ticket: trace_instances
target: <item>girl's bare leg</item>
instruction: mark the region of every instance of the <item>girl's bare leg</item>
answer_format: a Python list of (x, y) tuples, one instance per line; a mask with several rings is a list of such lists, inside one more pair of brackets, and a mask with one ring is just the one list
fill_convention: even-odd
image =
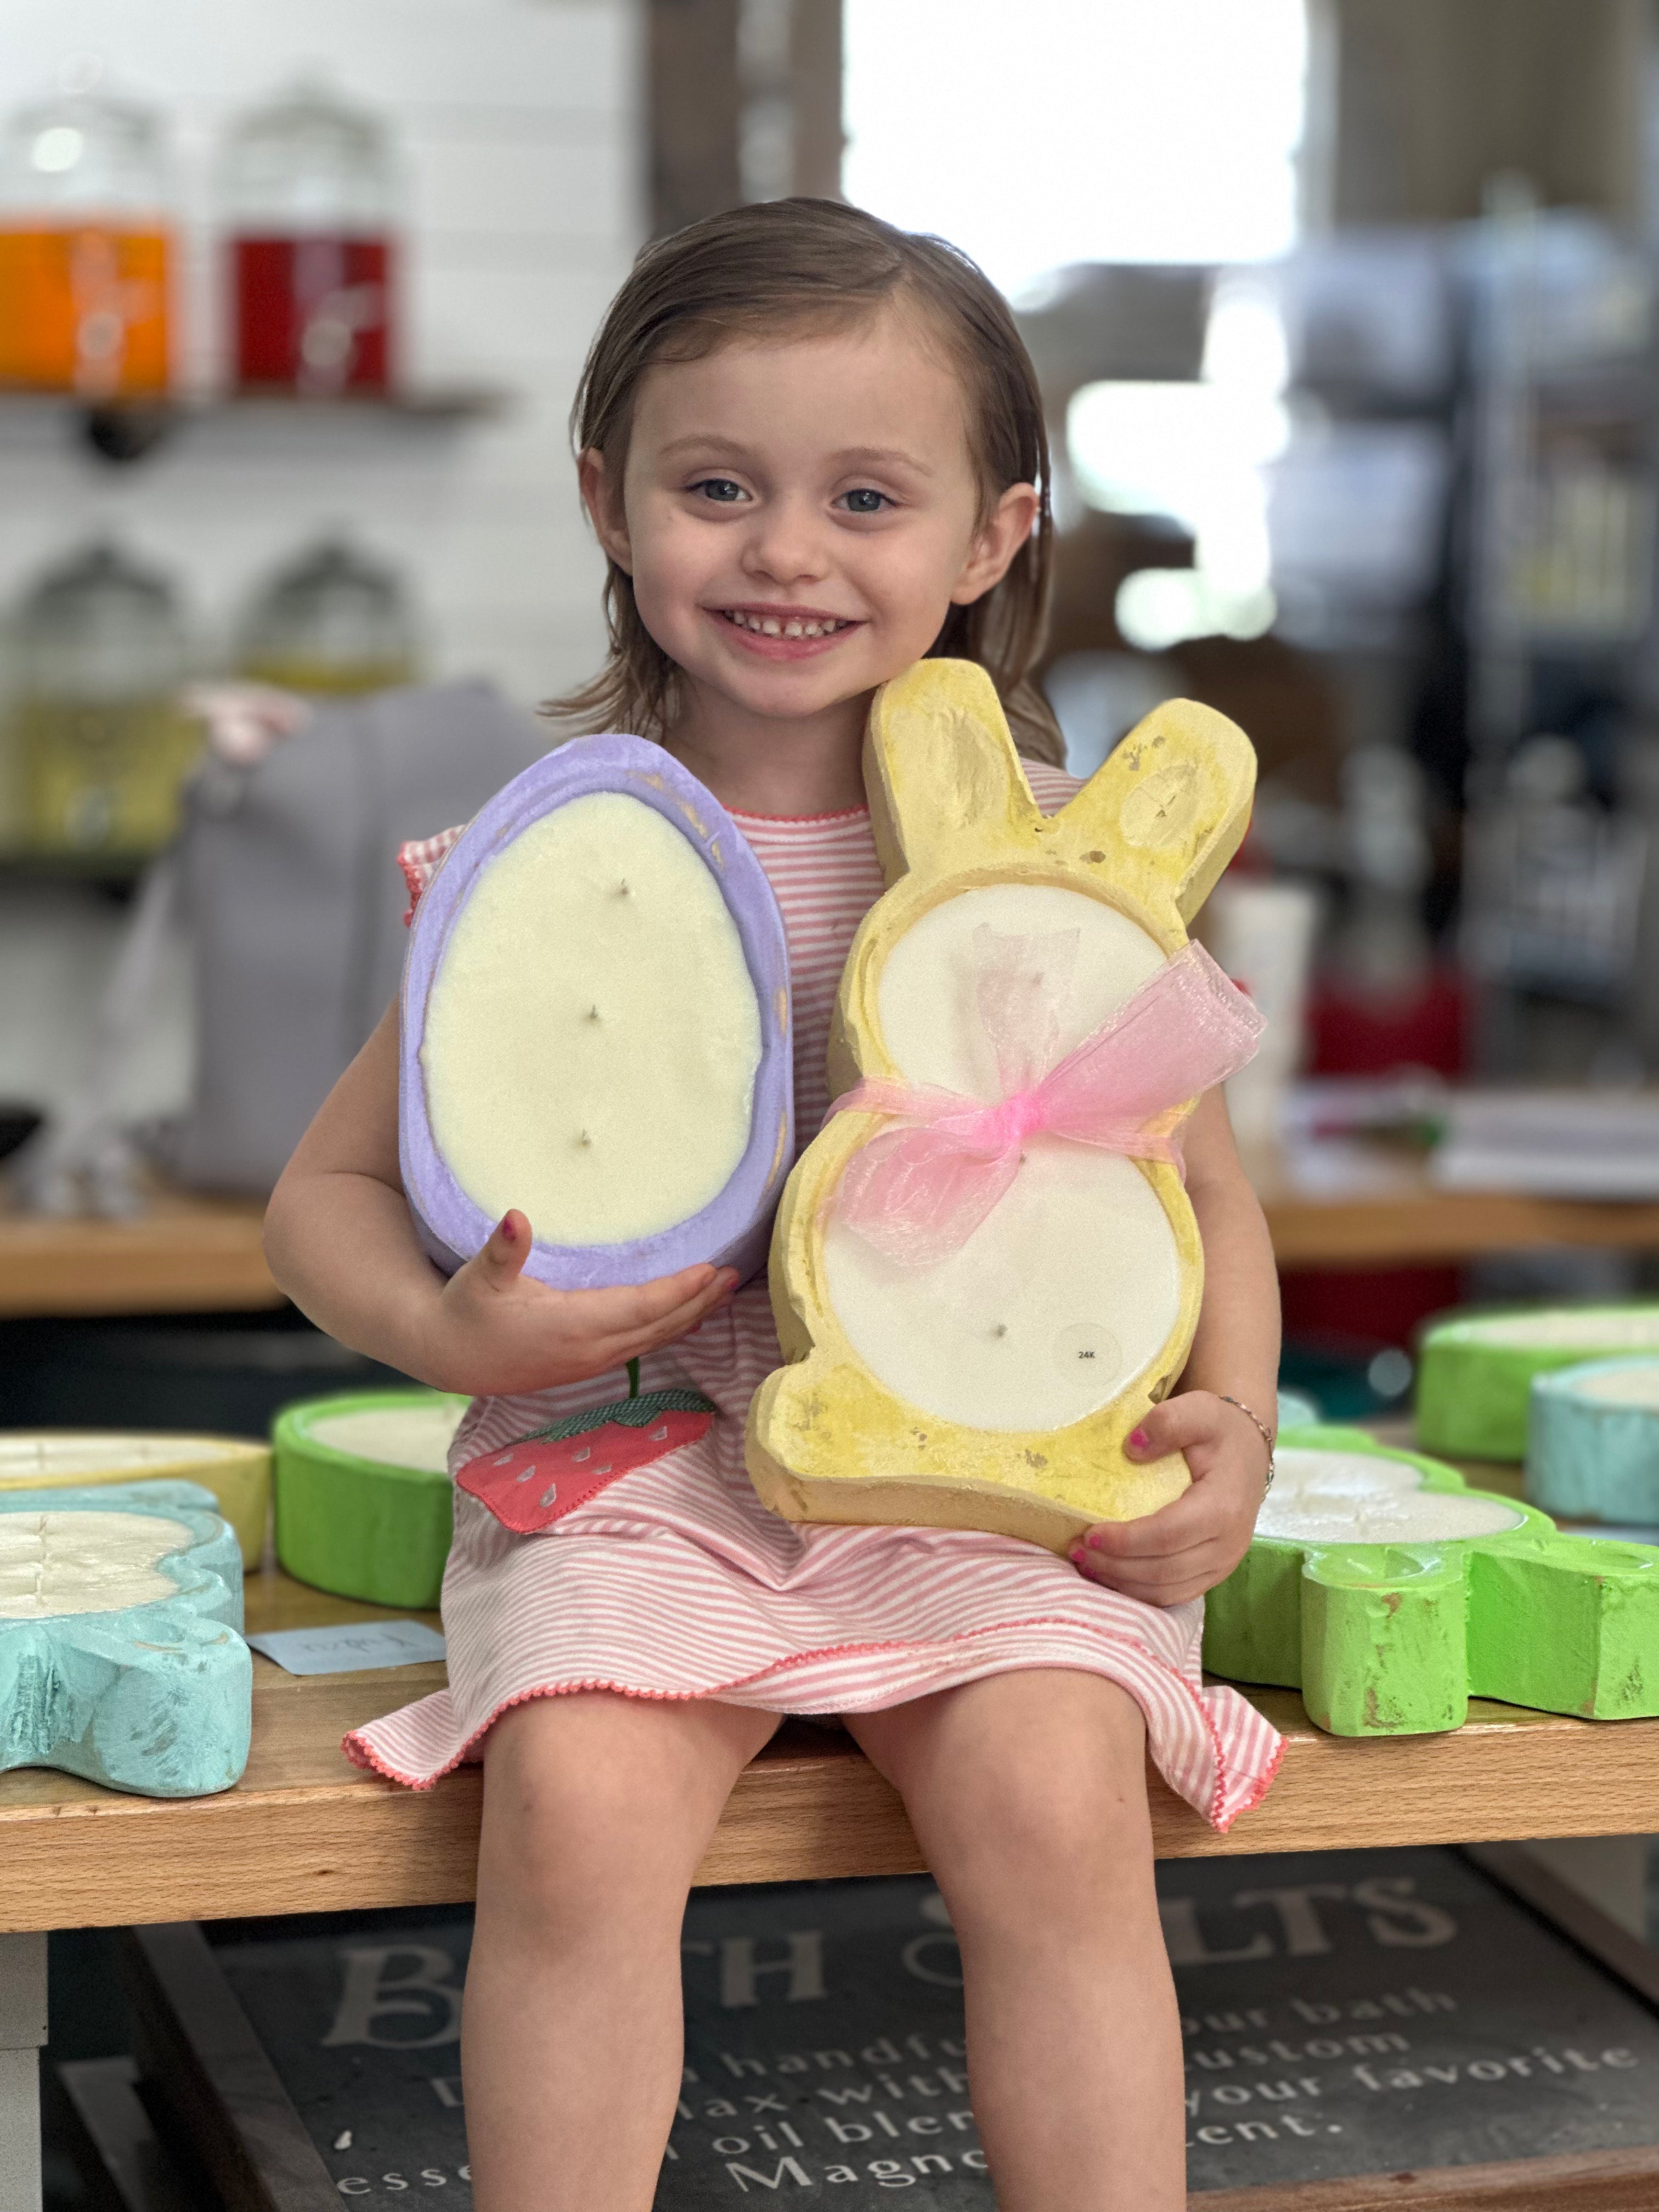
[(775, 1729), (778, 1717), (702, 1700), (671, 1702), (587, 1692), (535, 1699), (504, 1714), (487, 1740), (475, 1936), (465, 1995), (462, 2057), (471, 2167), (477, 2212), (648, 2212), (678, 2092), (684, 2039), (678, 1942), (689, 1886), (737, 1775)]
[(963, 1964), (971, 2097), (1002, 2212), (1182, 2212), (1185, 2206), (1182, 2064), (1178, 2015), (1157, 1910), (1140, 1710), (1118, 1686), (1082, 1671), (1036, 1670), (999, 1675), (878, 1713), (847, 1716), (850, 1730), (903, 1796), (919, 1840), (952, 1917)]

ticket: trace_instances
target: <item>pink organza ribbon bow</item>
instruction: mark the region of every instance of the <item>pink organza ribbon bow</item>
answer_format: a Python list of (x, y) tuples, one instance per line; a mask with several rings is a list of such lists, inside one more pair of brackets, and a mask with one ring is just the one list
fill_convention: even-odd
[(983, 925), (974, 932), (975, 1002), (1004, 1095), (994, 1105), (944, 1088), (868, 1079), (836, 1101), (831, 1109), (889, 1113), (916, 1126), (881, 1133), (855, 1155), (842, 1176), (835, 1203), (842, 1220), (884, 1255), (907, 1266), (929, 1266), (957, 1251), (1006, 1194), (1018, 1172), (1025, 1140), (1041, 1133), (1133, 1158), (1181, 1163), (1174, 1133), (1197, 1096), (1237, 1072), (1254, 1055), (1264, 1026), (1263, 1016), (1199, 945), (1190, 942), (1082, 1043), (1054, 1063), (1080, 944), (1078, 930), (1005, 938)]

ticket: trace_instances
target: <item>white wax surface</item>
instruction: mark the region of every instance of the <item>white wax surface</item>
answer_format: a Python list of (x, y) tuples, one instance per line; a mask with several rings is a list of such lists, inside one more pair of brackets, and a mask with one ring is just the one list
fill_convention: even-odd
[(1430, 1542), (1492, 1534), (1519, 1526), (1524, 1516), (1498, 1501), (1462, 1493), (1439, 1493), (1422, 1489), (1419, 1471), (1407, 1464), (1358, 1453), (1296, 1447), (1278, 1453), (1276, 1480), (1257, 1516), (1256, 1534), (1316, 1545)]
[(979, 1020), (975, 993), (974, 934), (981, 925), (1005, 937), (1079, 930), (1079, 942), (1068, 1008), (1061, 1026), (1059, 1057), (1076, 1048), (1165, 963), (1162, 950), (1136, 924), (1096, 899), (1058, 887), (994, 884), (968, 890), (931, 909), (897, 941), (878, 980), (878, 1008), (884, 1039), (902, 1076), (913, 1083), (939, 1085), (992, 1101), (1000, 1095), (997, 1070)]
[(461, 1188), (491, 1217), (519, 1206), (544, 1242), (568, 1245), (623, 1243), (665, 1229), (701, 1212), (729, 1182), (747, 1146), (762, 1042), (761, 1013), (737, 928), (714, 877), (693, 845), (651, 807), (619, 793), (580, 797), (540, 820), (486, 866), (451, 933), (428, 996), (422, 1057), (432, 1136)]
[(109, 1612), (175, 1597), (179, 1586), (157, 1568), (161, 1558), (188, 1547), (191, 1537), (186, 1526), (169, 1518), (137, 1514), (88, 1510), (0, 1514), (0, 1620), (37, 1620), (71, 1614)]
[(50, 1432), (0, 1435), (0, 1482), (16, 1483), (29, 1479), (130, 1473), (137, 1480), (155, 1467), (176, 1468), (193, 1462), (210, 1463), (224, 1458), (223, 1443), (198, 1437), (93, 1431), (89, 1432)]
[[(885, 1260), (830, 1213), (824, 1242), (825, 1279), (830, 1302), (860, 1358), (888, 1389), (921, 1410), (967, 1426), (998, 1431), (1063, 1428), (1098, 1409), (1146, 1370), (1176, 1326), (1181, 1287), (1174, 1237), (1161, 1202), (1130, 1160), (1055, 1139), (1036, 1137), (1008, 1193), (956, 1255), (932, 1267), (910, 1269)], [(997, 1068), (985, 1043), (975, 994), (974, 932), (984, 924), (1003, 937), (1079, 930), (1079, 949), (1058, 1048), (1063, 1056), (1107, 1019), (1164, 961), (1161, 949), (1139, 927), (1097, 900), (1059, 887), (998, 884), (969, 890), (933, 908), (897, 942), (878, 980), (878, 1013), (885, 1044), (903, 1076), (994, 1101), (1001, 1094)]]
[(1659, 1364), (1634, 1364), (1629, 1367), (1609, 1370), (1586, 1378), (1572, 1386), (1572, 1395), (1610, 1404), (1659, 1410)]
[(1054, 1139), (1035, 1138), (1008, 1193), (958, 1251), (934, 1267), (911, 1270), (885, 1259), (830, 1212), (823, 1247), (829, 1298), (860, 1358), (889, 1389), (921, 1410), (969, 1427), (1005, 1431), (1058, 1429), (1082, 1419), (1116, 1395), (1158, 1352), (1176, 1323), (1181, 1295), (1174, 1241), (1158, 1198), (1132, 1161)]
[(1629, 1311), (1570, 1309), (1545, 1310), (1475, 1320), (1462, 1325), (1468, 1337), (1478, 1342), (1523, 1348), (1603, 1350), (1609, 1352), (1659, 1350), (1659, 1310), (1640, 1309)]
[(449, 1448), (465, 1408), (458, 1405), (441, 1405), (349, 1410), (307, 1420), (305, 1433), (326, 1447), (370, 1461), (412, 1470), (441, 1473), (446, 1471)]

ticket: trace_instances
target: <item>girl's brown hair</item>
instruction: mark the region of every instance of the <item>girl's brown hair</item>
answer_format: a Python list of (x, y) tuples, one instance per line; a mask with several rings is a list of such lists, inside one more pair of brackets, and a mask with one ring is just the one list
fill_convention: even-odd
[[(1057, 765), (1064, 760), (1060, 730), (1029, 674), (1042, 647), (1051, 583), (1053, 536), (1046, 431), (1036, 376), (1008, 306), (972, 259), (939, 238), (904, 233), (859, 209), (823, 199), (795, 198), (743, 206), (704, 220), (644, 248), (606, 314), (583, 368), (570, 422), (575, 451), (598, 450), (615, 480), (624, 468), (635, 400), (642, 375), (656, 362), (701, 359), (735, 336), (791, 327), (830, 328), (865, 318), (889, 301), (919, 309), (961, 374), (968, 402), (969, 438), (987, 515), (1008, 486), (1031, 482), (1041, 495), (1036, 524), (1002, 580), (970, 605), (952, 605), (931, 653), (974, 659), (991, 676), (1021, 751)], [(672, 716), (678, 670), (641, 621), (629, 575), (612, 560), (603, 593), (611, 643), (605, 667), (591, 683), (544, 708), (552, 717), (661, 738)]]

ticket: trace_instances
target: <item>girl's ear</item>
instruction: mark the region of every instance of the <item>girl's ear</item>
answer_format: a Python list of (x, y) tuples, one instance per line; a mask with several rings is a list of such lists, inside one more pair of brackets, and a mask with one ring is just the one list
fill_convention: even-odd
[(1000, 581), (1034, 527), (1039, 509), (1039, 495), (1034, 485), (1020, 483), (1006, 489), (991, 515), (977, 532), (967, 560), (951, 594), (952, 604), (970, 605)]
[(578, 462), (580, 495), (601, 546), (617, 566), (631, 574), (631, 550), (619, 478), (608, 469), (604, 455), (592, 447), (583, 452)]

